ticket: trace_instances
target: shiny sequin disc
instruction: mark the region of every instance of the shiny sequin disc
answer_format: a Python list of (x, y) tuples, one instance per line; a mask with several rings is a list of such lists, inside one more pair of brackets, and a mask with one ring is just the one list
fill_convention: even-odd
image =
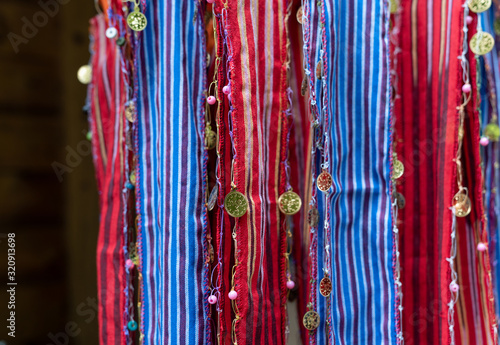
[(329, 296), (332, 290), (332, 285), (331, 280), (327, 277), (325, 277), (321, 280), (319, 289), (322, 296), (327, 297)]
[(306, 312), (303, 318), (303, 324), (306, 329), (311, 330), (315, 330), (319, 325), (320, 321), (320, 317), (318, 313), (314, 311), (310, 310), (311, 311)]
[(398, 8), (398, 1), (396, 0), (391, 0), (390, 3), (390, 13), (393, 14), (397, 12)]
[(492, 35), (486, 32), (481, 31), (473, 35), (471, 39), (469, 44), (471, 51), (475, 54), (480, 55), (484, 55), (488, 53), (493, 49), (494, 43), (494, 39)]
[(319, 221), (319, 212), (317, 208), (313, 208), (309, 210), (308, 215), (308, 223), (310, 227), (315, 227), (318, 225)]
[(302, 5), (297, 11), (296, 16), (297, 22), (300, 24), (304, 23), (303, 22), (303, 12)]
[(454, 196), (453, 201), (453, 205), (455, 209), (455, 213), (457, 217), (464, 217), (468, 215), (470, 213), (471, 209), (471, 202), (466, 193), (462, 192), (459, 192)]
[(317, 180), (317, 185), (318, 189), (324, 192), (328, 191), (332, 185), (332, 178), (330, 174), (328, 172), (324, 171), (318, 175)]
[(229, 193), (225, 196), (224, 206), (228, 214), (236, 218), (243, 216), (246, 212), (248, 207), (248, 203), (246, 197), (241, 193), (235, 190), (234, 190)]
[(394, 195), (394, 197), (396, 200), (397, 205), (398, 209), (403, 209), (405, 206), (406, 202), (405, 198), (402, 193), (396, 192)]
[(404, 173), (404, 166), (402, 162), (397, 159), (396, 158), (393, 162), (393, 176), (395, 179), (399, 179)]
[(139, 12), (139, 7), (135, 7), (135, 10), (128, 15), (127, 19), (127, 23), (132, 30), (136, 31), (140, 31), (144, 30), (147, 24), (147, 20), (145, 15), (143, 13)]
[(206, 147), (210, 150), (215, 148), (217, 143), (217, 137), (216, 132), (215, 132), (209, 127), (207, 127), (205, 131), (205, 139)]
[(107, 28), (105, 33), (106, 37), (111, 39), (112, 38), (116, 37), (118, 33), (117, 29), (114, 27), (111, 27)]
[(492, 1), (490, 0), (470, 0), (468, 4), (469, 8), (472, 12), (479, 13), (483, 12), (487, 10), (491, 7)]
[(292, 191), (287, 191), (280, 196), (278, 200), (279, 207), (281, 211), (282, 212), (287, 215), (293, 215), (300, 211), (300, 210), (302, 203), (300, 198), (298, 194)]
[(133, 122), (131, 123), (135, 122), (134, 114), (135, 112), (135, 108), (133, 104), (132, 103), (127, 106), (126, 105), (125, 112), (125, 117), (126, 117), (128, 121)]
[(218, 186), (216, 183), (210, 194), (208, 199), (207, 206), (208, 210), (211, 211), (214, 207), (216, 203), (218, 194)]
[(493, 123), (488, 123), (490, 124), (486, 125), (484, 132), (484, 135), (491, 141), (495, 142), (499, 140), (500, 134), (500, 128), (497, 124)]
[(81, 84), (88, 84), (91, 82), (92, 76), (92, 67), (89, 65), (84, 65), (80, 67), (77, 73), (77, 77)]

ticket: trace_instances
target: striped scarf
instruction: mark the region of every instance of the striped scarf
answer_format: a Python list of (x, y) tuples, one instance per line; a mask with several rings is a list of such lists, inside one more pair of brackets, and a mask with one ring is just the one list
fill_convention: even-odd
[(200, 12), (195, 1), (169, 2), (150, 0), (147, 5), (148, 24), (143, 34), (139, 51), (138, 86), (138, 116), (136, 132), (137, 178), (136, 189), (139, 238), (140, 271), (142, 275), (140, 303), (141, 307), (141, 331), (145, 344), (194, 344), (206, 342), (208, 306), (207, 299), (207, 249), (206, 245), (207, 217), (205, 204), (207, 154), (203, 144), (204, 120), (203, 108), (205, 83), (204, 75), (205, 71), (204, 25), (200, 21)]
[[(338, 343), (343, 344), (396, 344), (395, 289), (393, 274), (393, 240), (390, 192), (391, 156), (389, 60), (388, 31), (388, 10), (383, 2), (354, 0), (346, 1), (303, 1), (306, 19), (303, 25), (306, 65), (306, 73), (310, 80), (310, 102), (313, 116), (321, 122), (315, 138), (319, 146), (313, 166), (315, 177), (320, 173), (322, 163), (333, 179), (333, 191), (329, 193), (317, 192), (318, 207), (323, 215), (317, 230), (317, 246), (311, 254), (317, 258), (316, 276), (312, 286), (312, 308), (320, 314), (321, 323), (318, 329), (310, 334), (310, 344)], [(319, 294), (318, 285), (327, 270), (334, 286), (332, 292), (327, 299)], [(322, 77), (318, 81), (318, 68)], [(316, 188), (314, 179), (312, 188)]]

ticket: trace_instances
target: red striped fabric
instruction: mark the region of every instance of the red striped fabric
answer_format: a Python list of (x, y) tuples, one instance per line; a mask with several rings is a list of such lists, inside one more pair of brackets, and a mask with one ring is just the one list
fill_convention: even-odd
[(277, 203), (279, 192), (284, 192), (285, 183), (281, 163), (283, 159), (284, 117), (283, 113), (288, 107), (286, 92), (286, 69), (285, 62), (287, 58), (285, 20), (287, 5), (285, 1), (267, 1), (251, 2), (240, 0), (227, 2), (227, 26), (229, 30), (229, 44), (232, 56), (230, 63), (234, 149), (234, 180), (238, 190), (246, 195), (249, 205), (247, 213), (236, 221), (236, 230), (238, 246), (235, 284), (238, 294), (235, 327), (235, 341), (239, 344), (284, 344), (286, 281), (283, 255), (286, 249), (284, 239), (286, 235), (282, 226), (283, 218), (279, 211)]
[[(462, 102), (462, 69), (458, 56), (462, 54), (464, 2), (454, 1), (427, 2), (412, 0), (403, 0), (400, 43), (401, 52), (399, 62), (400, 98), (395, 101), (396, 128), (395, 139), (398, 158), (405, 164), (405, 174), (397, 182), (397, 190), (406, 197), (406, 207), (400, 211), (401, 257), (404, 308), (403, 325), (405, 344), (449, 344), (452, 340), (449, 329), (448, 313), (450, 298), (450, 266), (446, 259), (450, 256), (452, 219), (451, 205), (453, 197), (457, 191), (457, 171), (455, 161), (458, 142), (458, 107)], [(474, 104), (469, 104), (466, 113), (463, 164), (466, 168), (464, 185), (469, 188), (469, 197), (474, 201), (472, 214), (465, 218), (457, 218), (458, 252), (455, 266), (458, 273), (459, 299), (455, 307), (455, 343), (460, 344), (491, 344), (490, 292), (483, 259), (476, 258), (475, 242), (483, 231), (483, 216), (481, 196), (481, 180), (479, 164), (477, 112), (472, 111)], [(473, 55), (468, 55), (472, 74), (475, 68)], [(475, 86), (474, 76), (471, 85)]]
[(97, 248), (97, 265), (99, 331), (100, 344), (126, 344), (125, 332), (126, 322), (124, 318), (124, 308), (125, 270), (123, 244), (123, 212), (122, 189), (124, 185), (124, 161), (129, 159), (129, 152), (125, 148), (125, 119), (123, 115), (124, 105), (126, 96), (124, 84), (125, 77), (121, 68), (119, 48), (114, 41), (106, 38), (105, 33), (107, 26), (104, 16), (100, 15), (91, 19), (91, 34), (93, 38), (92, 77), (93, 82), (89, 88), (90, 106), (91, 104), (90, 118), (93, 152), (97, 182), (100, 198), (100, 224)]

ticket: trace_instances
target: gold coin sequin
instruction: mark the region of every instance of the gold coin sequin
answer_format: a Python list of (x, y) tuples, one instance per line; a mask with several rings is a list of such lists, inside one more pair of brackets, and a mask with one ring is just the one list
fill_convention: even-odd
[(472, 12), (479, 13), (483, 12), (487, 10), (491, 7), (492, 1), (490, 0), (470, 0), (468, 4), (469, 8)]
[(398, 8), (398, 0), (391, 0), (390, 3), (390, 13), (393, 14), (397, 12)]
[(326, 276), (321, 280), (320, 285), (320, 292), (322, 296), (327, 297), (329, 296), (332, 290), (332, 285), (331, 280), (327, 277)]
[(224, 202), (224, 206), (228, 214), (236, 218), (241, 217), (247, 212), (248, 206), (248, 202), (245, 196), (241, 193), (235, 190), (233, 190), (226, 195)]
[(473, 35), (470, 41), (469, 45), (472, 52), (477, 55), (484, 55), (488, 53), (493, 49), (494, 43), (494, 39), (492, 35), (486, 32), (481, 31)]
[(316, 183), (319, 190), (323, 191), (324, 192), (328, 191), (332, 185), (332, 178), (330, 174), (328, 172), (324, 171), (318, 175)]
[(129, 177), (130, 183), (135, 186), (136, 182), (136, 178), (135, 171), (132, 171), (132, 172)]
[(457, 217), (464, 217), (468, 215), (470, 213), (471, 209), (471, 202), (466, 193), (461, 191), (460, 191), (454, 196), (453, 201), (453, 205), (455, 209), (455, 213)]
[(125, 116), (129, 122), (135, 122), (134, 114), (135, 112), (135, 108), (133, 104), (134, 103), (132, 103), (125, 107)]
[(130, 13), (127, 18), (127, 23), (130, 28), (135, 31), (141, 31), (145, 29), (147, 24), (147, 20), (145, 15), (139, 11), (139, 7), (137, 6), (136, 6), (133, 12)]
[(311, 208), (308, 213), (308, 218), (307, 218), (309, 226), (311, 227), (315, 227), (318, 225), (319, 221), (319, 212), (317, 208)]
[(293, 215), (300, 211), (300, 210), (302, 203), (300, 198), (298, 194), (292, 191), (287, 191), (280, 196), (278, 200), (279, 207), (281, 211), (282, 212), (287, 215)]
[(211, 211), (214, 207), (216, 203), (218, 194), (218, 186), (216, 183), (210, 194), (208, 199), (207, 206), (208, 210)]
[(303, 12), (302, 5), (297, 11), (296, 16), (297, 22), (300, 24), (304, 23), (303, 22)]
[(395, 179), (399, 179), (404, 173), (404, 167), (403, 163), (396, 158), (393, 162), (393, 176)]
[(321, 59), (317, 64), (316, 67), (316, 77), (319, 81), (320, 80), (322, 79), (323, 67)]
[(311, 330), (315, 330), (319, 325), (320, 321), (320, 317), (318, 313), (314, 311), (310, 310), (311, 311), (306, 312), (303, 318), (303, 324), (305, 328), (311, 331)]
[(394, 195), (395, 200), (396, 198), (396, 204), (397, 202), (398, 209), (403, 209), (405, 206), (406, 202), (405, 198), (402, 193), (396, 192)]
[(213, 131), (210, 126), (207, 126), (205, 130), (205, 142), (207, 149), (209, 149), (210, 150), (215, 148), (217, 143), (217, 136), (216, 132)]

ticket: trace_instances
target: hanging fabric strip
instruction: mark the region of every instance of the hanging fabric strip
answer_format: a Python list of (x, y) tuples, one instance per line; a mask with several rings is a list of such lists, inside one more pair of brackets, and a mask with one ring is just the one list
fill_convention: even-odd
[(136, 178), (137, 212), (139, 219), (141, 268), (142, 278), (141, 291), (141, 328), (144, 344), (194, 344), (209, 343), (210, 336), (207, 324), (207, 294), (208, 288), (207, 269), (207, 219), (205, 202), (207, 153), (204, 144), (204, 107), (206, 54), (204, 37), (205, 33), (199, 3), (194, 1), (170, 2), (150, 0), (146, 9), (147, 23), (141, 41), (138, 76), (137, 165)]
[(278, 208), (278, 192), (284, 188), (280, 184), (280, 158), (282, 132), (281, 113), (287, 109), (286, 94), (286, 55), (285, 17), (287, 9), (287, 1), (268, 1), (251, 2), (240, 0), (226, 2), (229, 54), (231, 58), (229, 65), (230, 69), (233, 135), (234, 147), (234, 180), (239, 192), (244, 193), (250, 207), (244, 215), (236, 220), (237, 260), (235, 279), (237, 313), (234, 325), (235, 342), (239, 344), (285, 344), (284, 329), (285, 319), (284, 298), (286, 294), (285, 270), (282, 261), (286, 248), (282, 246), (279, 230), (282, 216)]
[[(389, 15), (387, 5), (383, 2), (354, 0), (346, 1), (327, 0), (323, 1), (308, 1), (306, 13), (308, 26), (303, 31), (310, 50), (305, 56), (309, 56), (310, 97), (315, 97), (311, 105), (317, 107), (321, 127), (328, 118), (326, 130), (330, 138), (325, 147), (319, 147), (318, 154), (328, 158), (328, 164), (320, 166), (321, 159), (314, 162), (317, 175), (324, 169), (332, 176), (333, 183), (325, 203), (323, 192), (318, 192), (318, 208), (323, 215), (318, 228), (317, 253), (309, 253), (317, 257), (318, 267), (315, 283), (317, 305), (316, 310), (320, 315), (320, 325), (312, 334), (311, 343), (323, 344), (328, 343), (397, 344), (395, 289), (393, 274), (393, 241), (391, 207), (391, 158), (389, 51), (388, 33)], [(319, 294), (319, 283), (324, 277), (326, 272), (330, 274), (333, 290), (326, 298)], [(327, 221), (329, 226), (323, 226), (323, 221)]]
[(92, 76), (93, 83), (89, 86), (90, 116), (89, 120), (92, 136), (93, 155), (100, 198), (100, 223), (97, 250), (98, 313), (99, 317), (99, 340), (101, 344), (126, 344), (126, 326), (127, 321), (124, 316), (126, 280), (124, 253), (125, 240), (123, 235), (124, 219), (124, 203), (122, 197), (122, 190), (125, 185), (125, 163), (129, 158), (129, 152), (125, 144), (125, 129), (127, 121), (124, 116), (124, 104), (126, 100), (125, 76), (121, 66), (121, 51), (114, 41), (108, 39), (105, 34), (107, 26), (104, 15), (98, 15), (91, 20), (91, 36), (93, 41)]

